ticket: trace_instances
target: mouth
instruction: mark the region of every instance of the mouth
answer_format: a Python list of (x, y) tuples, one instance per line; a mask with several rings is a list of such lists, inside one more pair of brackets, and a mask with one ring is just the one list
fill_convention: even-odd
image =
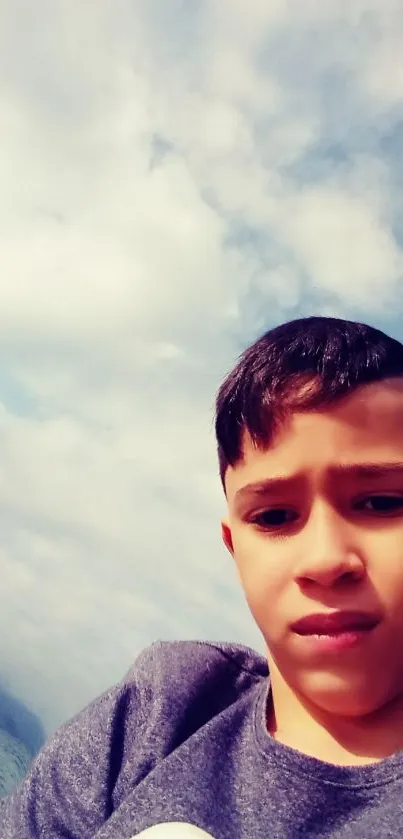
[(361, 631), (373, 629), (379, 622), (379, 618), (372, 614), (364, 612), (352, 611), (339, 611), (337, 612), (312, 614), (297, 621), (292, 624), (291, 628), (297, 635), (332, 635), (344, 632)]
[(364, 642), (379, 623), (379, 617), (363, 612), (340, 612), (323, 613), (306, 616), (293, 624), (291, 628), (295, 634), (302, 637), (317, 650), (339, 653), (349, 648), (356, 647)]

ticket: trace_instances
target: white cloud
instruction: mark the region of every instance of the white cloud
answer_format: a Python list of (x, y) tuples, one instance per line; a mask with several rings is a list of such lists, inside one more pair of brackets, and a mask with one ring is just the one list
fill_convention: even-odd
[(325, 186), (306, 191), (292, 199), (286, 207), (287, 225), (283, 216), (281, 225), (293, 249), (297, 263), (301, 265), (313, 282), (323, 289), (327, 289), (337, 296), (374, 314), (379, 314), (380, 307), (391, 303), (403, 275), (403, 257), (389, 230), (379, 221), (369, 204), (348, 191)]

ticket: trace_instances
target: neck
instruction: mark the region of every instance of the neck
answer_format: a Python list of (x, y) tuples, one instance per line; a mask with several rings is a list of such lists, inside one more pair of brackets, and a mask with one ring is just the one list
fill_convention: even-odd
[(296, 693), (282, 678), (271, 661), (270, 666), (272, 692), (267, 714), (267, 729), (274, 739), (305, 754), (335, 765), (361, 765), (375, 763), (403, 749), (403, 696), (400, 695), (379, 709), (363, 716), (341, 716), (324, 711)]

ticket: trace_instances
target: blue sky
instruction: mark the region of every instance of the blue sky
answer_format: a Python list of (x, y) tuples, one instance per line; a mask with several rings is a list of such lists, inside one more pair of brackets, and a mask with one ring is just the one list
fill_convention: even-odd
[(100, 0), (95, 4), (20, 0), (0, 2), (0, 224), (0, 423), (1, 445), (0, 496), (2, 586), (0, 592), (0, 681), (40, 715), (48, 733), (121, 676), (142, 647), (158, 638), (229, 638), (263, 649), (239, 590), (233, 566), (220, 543), (219, 522), (224, 506), (217, 471), (212, 424), (215, 391), (243, 347), (264, 330), (284, 320), (317, 312), (366, 320), (403, 339), (402, 251), (403, 11), (398, 0), (334, 2), (207, 0), (187, 4), (176, 0)]

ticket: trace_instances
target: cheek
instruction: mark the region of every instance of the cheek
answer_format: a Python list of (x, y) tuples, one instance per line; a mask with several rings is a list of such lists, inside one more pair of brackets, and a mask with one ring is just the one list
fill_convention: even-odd
[(403, 627), (403, 551), (398, 562), (391, 562), (389, 557), (387, 562), (377, 564), (377, 567), (369, 570), (369, 576), (376, 595), (381, 602), (385, 610)]
[(403, 526), (391, 529), (385, 527), (377, 532), (368, 533), (367, 538), (360, 543), (366, 559), (368, 577), (374, 593), (382, 602), (385, 608), (394, 610), (403, 620)]
[(265, 615), (269, 615), (278, 610), (282, 600), (292, 581), (290, 574), (290, 566), (285, 557), (280, 545), (275, 545), (270, 541), (261, 536), (251, 535), (242, 536), (234, 541), (234, 554), (238, 572), (245, 595), (250, 608), (257, 622), (261, 623)]

